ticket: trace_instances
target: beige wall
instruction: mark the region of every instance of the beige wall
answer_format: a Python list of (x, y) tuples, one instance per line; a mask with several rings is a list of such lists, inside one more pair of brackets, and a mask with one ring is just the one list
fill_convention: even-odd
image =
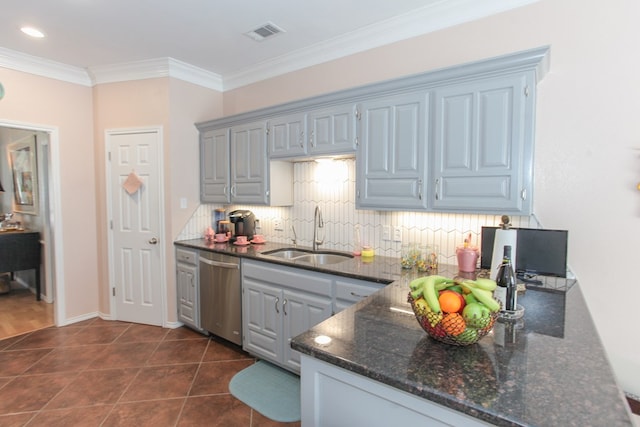
[[(167, 263), (165, 273), (167, 280), (166, 286), (167, 322), (176, 322), (176, 303), (173, 240), (199, 203), (198, 170), (198, 133), (193, 123), (216, 116), (216, 110), (221, 111), (221, 93), (171, 78), (157, 78), (143, 80), (97, 85), (94, 89), (95, 138), (96, 142), (95, 160), (98, 191), (98, 234), (99, 238), (98, 251), (100, 312), (109, 315), (110, 311), (108, 265), (107, 229), (101, 225), (107, 223), (105, 153), (105, 130), (161, 125), (163, 132), (165, 226), (166, 241), (163, 246)], [(179, 209), (179, 200), (182, 196), (187, 199), (187, 209)]]
[(0, 120), (17, 122), (21, 124), (31, 124), (35, 127), (57, 128), (59, 140), (53, 140), (51, 150), (58, 152), (59, 164), (52, 165), (59, 168), (59, 195), (61, 215), (53, 220), (61, 225), (63, 235), (55, 237), (64, 250), (58, 256), (64, 276), (64, 309), (63, 318), (68, 319), (85, 316), (96, 312), (98, 307), (98, 290), (96, 234), (96, 176), (93, 164), (94, 155), (93, 134), (92, 97), (90, 88), (11, 70), (0, 68), (0, 79), (7, 93), (0, 103)]
[(546, 45), (551, 45), (551, 71), (538, 87), (535, 163), (535, 213), (545, 227), (569, 229), (569, 263), (579, 279), (599, 332), (622, 386), (629, 392), (640, 395), (640, 354), (637, 350), (637, 308), (640, 292), (632, 267), (638, 265), (640, 230), (640, 193), (635, 187), (640, 181), (640, 121), (636, 118), (640, 108), (638, 68), (640, 63), (634, 44), (640, 37), (637, 19), (640, 14), (640, 3), (629, 0), (616, 0), (603, 3), (568, 0), (543, 0), (537, 3), (498, 15), (300, 71), (225, 93), (225, 114), (232, 114), (354, 86)]

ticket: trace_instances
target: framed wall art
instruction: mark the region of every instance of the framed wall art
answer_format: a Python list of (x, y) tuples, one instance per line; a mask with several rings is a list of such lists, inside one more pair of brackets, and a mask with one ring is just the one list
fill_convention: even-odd
[(36, 143), (35, 136), (27, 140), (10, 144), (7, 146), (8, 156), (12, 171), (14, 195), (13, 206), (14, 211), (26, 214), (37, 215), (39, 211), (38, 202), (38, 175), (37, 162)]

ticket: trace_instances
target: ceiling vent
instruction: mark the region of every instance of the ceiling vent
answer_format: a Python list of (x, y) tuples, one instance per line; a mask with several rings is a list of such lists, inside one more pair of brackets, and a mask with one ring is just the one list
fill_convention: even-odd
[(260, 27), (244, 34), (256, 41), (261, 41), (265, 39), (276, 35), (285, 32), (284, 30), (271, 22), (268, 22)]

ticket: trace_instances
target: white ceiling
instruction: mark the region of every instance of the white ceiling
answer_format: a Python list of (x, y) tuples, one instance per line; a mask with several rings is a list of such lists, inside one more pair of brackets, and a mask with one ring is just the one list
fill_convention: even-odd
[[(16, 57), (32, 61), (35, 57), (56, 66), (64, 64), (87, 73), (94, 80), (115, 65), (141, 63), (162, 58), (193, 68), (219, 81), (225, 90), (265, 78), (425, 33), (530, 3), (534, 0), (361, 0), (98, 0), (3, 0), (0, 16), (0, 66), (16, 65)], [(243, 34), (271, 21), (286, 32), (257, 42)], [(45, 39), (31, 39), (19, 30), (24, 25), (36, 26), (46, 34)]]

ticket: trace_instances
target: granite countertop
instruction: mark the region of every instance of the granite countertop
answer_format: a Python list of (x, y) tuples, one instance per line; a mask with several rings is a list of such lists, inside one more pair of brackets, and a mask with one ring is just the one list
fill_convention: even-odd
[[(517, 302), (525, 308), (524, 318), (512, 323), (496, 323), (494, 331), (473, 345), (464, 347), (451, 346), (430, 339), (419, 325), (407, 301), (409, 276), (382, 289), (354, 306), (339, 313), (292, 340), (292, 348), (310, 356), (496, 425), (515, 426), (633, 426), (624, 396), (616, 381), (578, 285), (575, 281), (551, 278), (539, 287), (529, 285)], [(315, 344), (314, 338), (325, 334), (333, 339), (328, 345)]]
[[(297, 264), (264, 256), (264, 252), (293, 245), (273, 243), (244, 246), (210, 243), (201, 238), (174, 242), (178, 246), (211, 251), (349, 277), (390, 284), (368, 298), (337, 314), (293, 339), (291, 345), (293, 349), (339, 367), (496, 425), (515, 426), (633, 426), (625, 397), (617, 383), (577, 282), (570, 279), (542, 278), (542, 285), (529, 285), (519, 295), (518, 303), (525, 308), (524, 318), (512, 323), (496, 323), (494, 331), (473, 345), (464, 347), (451, 346), (432, 340), (419, 326), (407, 301), (408, 283), (420, 273), (402, 270), (398, 259), (376, 256), (369, 262), (356, 257), (340, 264), (317, 266)], [(458, 272), (454, 266), (440, 266), (438, 274), (452, 278)], [(319, 334), (333, 338), (329, 345), (316, 344), (314, 340)]]
[[(194, 249), (210, 251), (240, 257), (258, 260), (320, 272), (388, 284), (403, 277), (398, 258), (375, 256), (370, 259), (364, 259), (360, 257), (354, 257), (338, 264), (330, 264), (319, 266), (294, 262), (267, 256), (263, 254), (272, 250), (295, 247), (309, 250), (312, 248), (287, 244), (277, 243), (253, 244), (242, 246), (226, 243), (209, 242), (204, 239), (192, 239), (173, 242), (175, 245)], [(336, 252), (320, 247), (320, 251)]]

